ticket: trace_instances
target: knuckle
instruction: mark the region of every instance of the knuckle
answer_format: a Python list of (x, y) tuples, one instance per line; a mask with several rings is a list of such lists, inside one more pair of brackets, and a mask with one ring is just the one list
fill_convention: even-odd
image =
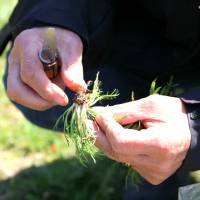
[(114, 138), (113, 141), (112, 146), (113, 150), (117, 153), (119, 153), (123, 152), (123, 149), (125, 144), (122, 138), (120, 137), (116, 137), (118, 138)]
[(44, 92), (43, 90), (44, 95), (49, 97), (49, 98), (54, 95), (52, 94), (54, 93), (52, 88), (50, 86), (46, 86), (45, 88), (44, 86)]
[(8, 83), (7, 92), (6, 90), (8, 98), (13, 101), (15, 101), (17, 98), (17, 94), (13, 88), (14, 87), (11, 87)]
[(166, 177), (165, 179), (165, 176), (163, 176), (158, 173), (155, 174), (150, 176), (145, 179), (150, 183), (154, 185), (158, 185), (165, 181)]
[(9, 55), (8, 56), (8, 61), (9, 67), (12, 65), (16, 57), (14, 53), (14, 49), (13, 47)]
[(166, 161), (167, 162), (173, 159), (176, 155), (175, 154), (168, 145), (166, 146), (162, 146), (164, 145), (160, 146), (160, 155), (162, 155), (162, 160)]
[(166, 161), (167, 162), (171, 160), (173, 160), (174, 156), (173, 152), (171, 152), (167, 149), (164, 151), (166, 152), (164, 156), (164, 158)]
[(160, 95), (156, 94), (153, 95), (149, 95), (151, 96), (147, 97), (149, 104), (152, 105), (153, 108), (158, 107), (156, 106), (160, 104)]
[(15, 39), (14, 44), (15, 47), (20, 47), (21, 50), (25, 45), (29, 44), (29, 36), (28, 32), (30, 31), (27, 30), (22, 31)]
[(153, 185), (157, 185), (161, 184), (164, 180), (164, 178), (159, 175), (161, 174), (157, 173), (155, 174), (144, 174), (146, 175), (141, 174), (139, 175), (143, 176), (144, 179), (147, 179), (145, 180)]
[(20, 44), (22, 40), (23, 37), (22, 36), (23, 32), (22, 32), (15, 38), (14, 43), (14, 45)]
[(52, 106), (52, 104), (48, 103), (45, 104), (40, 106), (36, 106), (38, 107), (36, 109), (39, 111), (45, 111), (51, 108)]
[(25, 30), (23, 31), (16, 37), (15, 42), (18, 43), (22, 43), (20, 42), (24, 41), (24, 39), (26, 39), (29, 35), (30, 30), (29, 32), (29, 30)]
[(8, 57), (8, 64), (9, 68), (13, 66), (12, 65), (18, 64), (19, 62), (20, 57), (19, 56), (19, 52), (15, 45), (11, 48), (10, 54), (9, 52)]
[(152, 112), (156, 110), (157, 106), (156, 100), (155, 99), (155, 95), (150, 95), (152, 96), (146, 97), (146, 99), (144, 101), (144, 105), (143, 106), (144, 110), (148, 110)]
[(152, 178), (147, 181), (154, 185), (158, 185), (162, 183), (164, 180), (163, 180), (156, 178)]
[(113, 133), (112, 135), (113, 131), (110, 127), (109, 123), (106, 123), (105, 126), (104, 130), (106, 134), (110, 139), (111, 145), (114, 152), (116, 152), (118, 148), (119, 138), (115, 137), (115, 136)]
[(39, 37), (38, 33), (36, 32), (32, 29), (28, 29), (23, 31), (15, 38), (14, 43), (14, 47), (23, 52), (24, 53), (26, 53), (25, 49), (27, 49), (28, 47), (29, 51), (32, 51), (34, 49), (35, 45), (35, 44), (39, 44), (40, 43), (38, 39)]
[(21, 78), (23, 82), (28, 83), (32, 80), (35, 79), (36, 75), (36, 72), (30, 67), (23, 66), (21, 69), (20, 74)]
[(164, 162), (160, 167), (159, 172), (160, 170), (160, 175), (161, 173), (162, 177), (166, 177), (167, 176), (171, 173), (172, 169), (172, 167), (171, 163), (167, 162)]
[(116, 151), (116, 153), (120, 152), (121, 142), (120, 143), (119, 138), (118, 140), (117, 138), (113, 140), (112, 147), (115, 153)]

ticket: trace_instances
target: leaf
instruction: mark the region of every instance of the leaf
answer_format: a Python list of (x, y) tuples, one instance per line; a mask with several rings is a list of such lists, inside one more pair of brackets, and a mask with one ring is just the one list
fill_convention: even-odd
[(156, 86), (156, 80), (157, 79), (153, 80), (151, 84), (149, 93), (150, 95), (154, 94), (154, 93)]

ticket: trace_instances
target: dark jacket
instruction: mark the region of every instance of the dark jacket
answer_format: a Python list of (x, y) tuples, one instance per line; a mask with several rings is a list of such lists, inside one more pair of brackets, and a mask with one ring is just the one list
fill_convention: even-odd
[[(187, 87), (192, 80), (196, 83), (187, 90), (188, 91), (180, 94), (186, 105), (192, 136), (191, 148), (181, 169), (190, 170), (200, 169), (200, 141), (199, 137), (200, 129), (200, 111), (199, 107), (200, 97), (200, 83), (199, 79), (200, 65), (200, 0), (147, 0), (135, 0), (134, 2), (130, 0), (125, 2), (121, 0), (61, 0), (57, 1), (53, 0), (20, 0), (13, 13), (9, 22), (12, 40), (23, 30), (34, 27), (53, 26), (61, 27), (71, 30), (80, 36), (84, 45), (84, 53), (83, 62), (85, 67), (90, 67), (106, 63), (118, 66), (122, 65), (133, 72), (144, 77), (146, 80), (153, 80), (156, 76), (164, 80), (173, 74), (178, 82)], [(133, 54), (136, 56), (132, 59)]]

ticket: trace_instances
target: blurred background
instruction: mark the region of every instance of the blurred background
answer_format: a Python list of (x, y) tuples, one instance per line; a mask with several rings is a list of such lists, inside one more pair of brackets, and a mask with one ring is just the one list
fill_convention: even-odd
[[(81, 165), (79, 161), (75, 158), (73, 145), (68, 146), (63, 134), (45, 130), (35, 126), (26, 120), (21, 114), (10, 102), (7, 97), (2, 82), (2, 77), (4, 72), (6, 49), (4, 53), (0, 58), (0, 145), (0, 200), (53, 200), (62, 200), (66, 199), (75, 200), (104, 199), (102, 200), (121, 199), (121, 193), (125, 186), (125, 177), (123, 171), (118, 169), (120, 166), (107, 159), (98, 160), (96, 164), (92, 163), (85, 167)], [(0, 0), (0, 28), (6, 23), (13, 9), (18, 0)]]
[[(126, 168), (112, 161), (105, 158), (97, 159), (97, 164), (91, 163), (86, 167), (82, 166), (75, 156), (73, 145), (68, 146), (63, 134), (45, 130), (35, 126), (26, 120), (10, 102), (7, 97), (2, 82), (0, 82), (0, 200), (74, 200), (116, 200), (120, 199), (125, 187)], [(6, 23), (17, 1), (18, 0), (0, 0), (0, 28)], [(4, 72), (6, 50), (0, 58), (0, 78), (1, 80)], [(191, 175), (198, 181), (200, 181), (200, 172), (196, 172)]]

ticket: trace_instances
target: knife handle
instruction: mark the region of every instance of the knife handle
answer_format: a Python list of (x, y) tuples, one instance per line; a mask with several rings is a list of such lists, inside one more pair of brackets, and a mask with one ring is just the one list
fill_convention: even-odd
[(40, 60), (43, 65), (43, 68), (45, 72), (49, 79), (51, 79), (55, 78), (58, 74), (60, 70), (60, 65), (61, 67), (59, 60), (58, 53), (56, 52), (55, 51), (53, 55), (49, 48), (43, 48), (39, 51), (38, 55)]

